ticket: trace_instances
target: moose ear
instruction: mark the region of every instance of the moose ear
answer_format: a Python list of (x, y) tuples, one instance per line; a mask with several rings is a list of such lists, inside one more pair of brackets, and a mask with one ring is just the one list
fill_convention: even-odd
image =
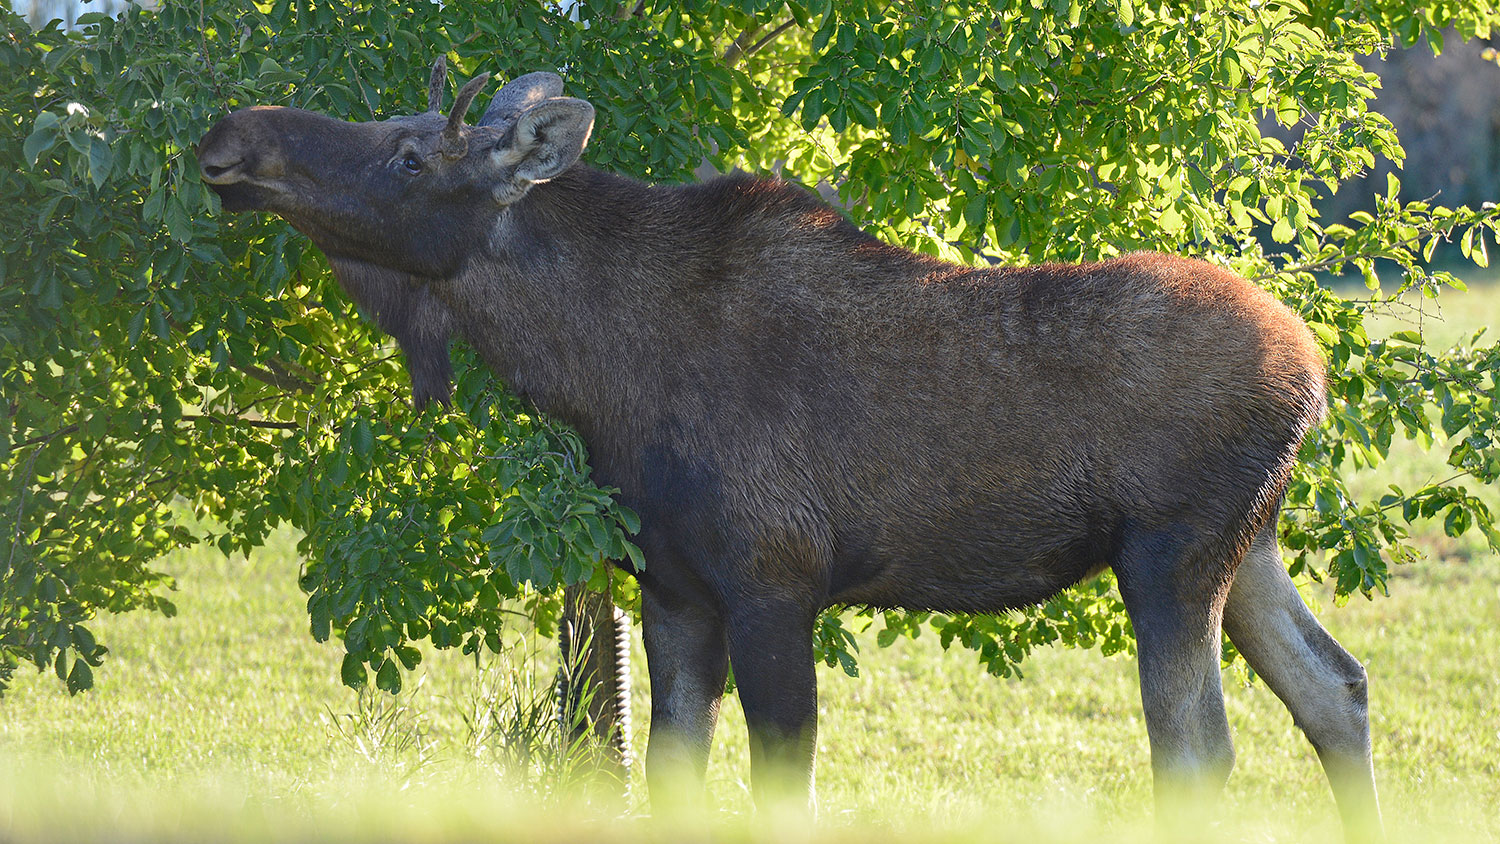
[(500, 125), (514, 121), (517, 115), (546, 100), (561, 95), (564, 85), (562, 78), (551, 72), (534, 72), (520, 76), (502, 87), (486, 110), (478, 125)]
[(589, 102), (577, 98), (557, 97), (543, 101), (520, 114), (510, 138), (510, 145), (496, 150), (496, 157), (504, 164), (513, 167), (516, 179), (531, 183), (546, 181), (559, 175), (577, 160), (588, 141), (593, 126), (595, 110)]

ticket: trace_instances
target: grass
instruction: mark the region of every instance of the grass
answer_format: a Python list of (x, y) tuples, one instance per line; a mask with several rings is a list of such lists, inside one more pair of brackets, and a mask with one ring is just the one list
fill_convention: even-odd
[[(282, 534), (251, 559), (225, 559), (209, 552), (180, 554), (163, 563), (180, 581), (176, 619), (128, 615), (101, 619), (95, 629), (113, 650), (92, 692), (70, 699), (52, 676), (22, 675), (0, 713), (0, 840), (350, 840), (646, 840), (713, 837), (728, 840), (1146, 840), (1151, 829), (1149, 760), (1133, 660), (1055, 648), (1030, 659), (1022, 682), (989, 678), (966, 651), (943, 652), (932, 635), (881, 650), (864, 635), (860, 679), (820, 668), (819, 825), (749, 815), (747, 743), (739, 707), (726, 704), (708, 776), (714, 816), (644, 820), (643, 795), (586, 801), (516, 778), (503, 756), (472, 742), (473, 708), (505, 680), (542, 694), (551, 651), (518, 632), (509, 659), (479, 664), (453, 653), (429, 654), (413, 688), (397, 699), (361, 699), (339, 684), (339, 648), (310, 640), (292, 535)], [(1376, 766), (1388, 823), (1396, 839), (1500, 841), (1500, 562), (1472, 540), (1450, 540), (1428, 529), (1418, 537), (1431, 559), (1396, 571), (1390, 597), (1334, 608), (1326, 593), (1314, 593), (1326, 625), (1370, 670)], [(1314, 755), (1270, 691), (1233, 670), (1226, 674), (1227, 705), (1240, 759), (1206, 840), (1323, 841), (1338, 837), (1337, 817)], [(1460, 333), (1500, 317), (1500, 286), (1445, 300), (1447, 321), (1426, 330)], [(1374, 489), (1393, 479), (1406, 484), (1442, 471), (1442, 458), (1402, 442)], [(644, 751), (648, 702), (644, 662), (638, 653), (635, 748)]]

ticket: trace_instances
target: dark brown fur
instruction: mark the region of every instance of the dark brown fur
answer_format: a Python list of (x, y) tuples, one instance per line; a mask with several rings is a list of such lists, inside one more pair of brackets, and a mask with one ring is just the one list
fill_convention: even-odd
[[(1094, 265), (982, 270), (950, 265), (878, 243), (797, 187), (744, 177), (680, 188), (646, 187), (577, 166), (517, 204), (512, 238), (527, 244), (520, 268), (495, 255), (475, 274), (435, 288), (475, 344), (507, 382), (580, 429), (591, 446), (598, 475), (665, 532), (681, 533), (685, 506), (704, 511), (705, 529), (730, 535), (756, 576), (811, 591), (817, 603), (862, 603), (992, 612), (1035, 602), (1107, 565), (1126, 526), (1184, 524), (1237, 548), (1260, 526), (1279, 494), (1296, 447), (1322, 407), (1321, 363), (1305, 326), (1266, 293), (1206, 263), (1142, 254)], [(683, 491), (683, 501), (646, 491), (652, 484)]]
[(464, 337), (511, 387), (583, 433), (598, 478), (641, 514), (647, 649), (653, 684), (652, 779), (678, 762), (701, 774), (727, 661), (735, 664), (761, 790), (766, 768), (789, 771), (797, 791), (808, 783), (815, 708), (809, 627), (818, 610), (837, 603), (992, 613), (1037, 602), (1112, 565), (1142, 642), (1142, 678), (1159, 779), (1184, 770), (1199, 779), (1227, 771), (1215, 656), (1220, 614), (1244, 551), (1274, 517), (1300, 442), (1324, 410), (1323, 364), (1306, 326), (1271, 295), (1205, 262), (1144, 253), (1095, 264), (980, 270), (925, 258), (874, 240), (807, 192), (782, 182), (739, 176), (684, 187), (649, 186), (547, 156), (582, 110), (530, 75), (500, 94), (481, 126), (464, 129), (469, 155), (448, 165), (433, 158), (420, 183), (392, 170), (403, 147), (438, 150), (445, 122), (439, 114), (357, 125), (290, 110), (236, 112), (205, 136), (199, 156), (227, 207), (276, 210), (322, 246), (346, 288), (406, 349), (418, 399), (446, 397), (448, 331)]

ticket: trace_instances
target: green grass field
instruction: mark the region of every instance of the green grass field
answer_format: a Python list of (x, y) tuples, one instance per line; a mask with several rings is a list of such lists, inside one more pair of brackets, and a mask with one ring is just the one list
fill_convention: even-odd
[[(519, 780), (494, 749), (473, 746), (466, 720), (499, 684), (545, 678), (549, 651), (518, 633), (513, 659), (479, 666), (455, 653), (430, 654), (412, 691), (362, 700), (338, 683), (340, 649), (310, 639), (292, 536), (283, 533), (253, 558), (227, 560), (204, 550), (164, 562), (179, 582), (177, 619), (129, 615), (103, 619), (94, 628), (113, 649), (92, 692), (71, 699), (51, 675), (22, 674), (0, 709), (0, 841), (255, 841), (678, 840), (1023, 840), (1146, 839), (1151, 831), (1149, 760), (1133, 660), (1059, 649), (1044, 650), (1027, 663), (1024, 681), (987, 677), (967, 651), (943, 652), (932, 634), (882, 650), (863, 635), (862, 678), (821, 668), (819, 823), (750, 816), (746, 739), (738, 705), (726, 705), (709, 774), (712, 816), (647, 821), (641, 788), (620, 802), (551, 789), (547, 766)], [(1395, 571), (1390, 597), (1334, 608), (1325, 591), (1311, 590), (1326, 626), (1369, 667), (1376, 766), (1388, 825), (1396, 840), (1500, 840), (1500, 563), (1477, 540), (1443, 538), (1439, 529), (1420, 535), (1430, 560)], [(1314, 756), (1275, 697), (1235, 669), (1226, 673), (1226, 695), (1240, 760), (1215, 817), (1193, 840), (1327, 841), (1339, 839), (1336, 813)], [(1500, 286), (1444, 298), (1444, 322), (1425, 315), (1425, 328), (1442, 341), (1500, 319)], [(1442, 458), (1402, 443), (1390, 465), (1367, 488), (1425, 479), (1442, 471)], [(648, 701), (643, 657), (637, 659), (635, 748), (644, 751)]]

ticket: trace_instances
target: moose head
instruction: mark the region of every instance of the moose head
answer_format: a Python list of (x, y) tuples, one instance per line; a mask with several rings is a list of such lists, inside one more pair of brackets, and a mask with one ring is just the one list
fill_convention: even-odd
[(201, 173), (228, 211), (268, 210), (283, 217), (323, 250), (343, 288), (403, 347), (412, 381), (414, 402), (420, 407), (433, 399), (448, 402), (450, 373), (447, 349), (453, 317), (430, 289), (430, 283), (456, 275), (475, 251), (487, 243), (497, 218), (535, 185), (554, 178), (576, 162), (593, 128), (594, 108), (584, 100), (560, 96), (564, 82), (555, 74), (537, 71), (520, 77), (501, 88), (477, 125), (464, 125), (464, 114), (490, 77), (484, 73), (462, 86), (447, 117), (439, 112), (448, 72), (441, 56), (431, 68), (427, 112), (379, 121), (347, 122), (295, 108), (254, 107), (230, 113), (207, 133), (197, 149)]

